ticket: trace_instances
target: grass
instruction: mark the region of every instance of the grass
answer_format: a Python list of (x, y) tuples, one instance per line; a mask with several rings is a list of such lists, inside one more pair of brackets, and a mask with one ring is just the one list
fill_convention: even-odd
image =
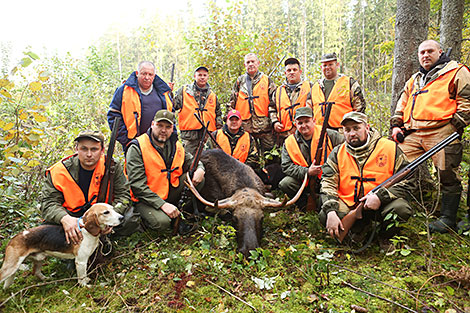
[[(254, 312), (352, 312), (351, 305), (367, 308), (369, 312), (407, 312), (404, 308), (378, 298), (382, 297), (418, 312), (443, 312), (448, 309), (470, 312), (470, 263), (470, 239), (468, 235), (448, 234), (433, 234), (429, 243), (425, 229), (424, 218), (419, 214), (403, 225), (402, 236), (396, 241), (401, 249), (390, 256), (380, 251), (377, 242), (359, 255), (352, 254), (326, 236), (315, 214), (301, 212), (295, 208), (265, 213), (262, 247), (245, 260), (236, 251), (235, 229), (215, 217), (203, 220), (197, 233), (184, 237), (162, 238), (153, 233), (136, 234), (115, 240), (116, 249), (109, 262), (98, 267), (92, 275), (92, 288), (80, 288), (73, 278), (76, 271), (61, 260), (49, 258), (43, 272), (49, 278), (44, 284), (26, 271), (18, 273), (14, 283), (7, 291), (0, 291), (0, 302), (5, 302), (1, 312)], [(21, 216), (13, 211), (1, 223), (2, 253), (11, 234), (38, 222), (38, 215)]]

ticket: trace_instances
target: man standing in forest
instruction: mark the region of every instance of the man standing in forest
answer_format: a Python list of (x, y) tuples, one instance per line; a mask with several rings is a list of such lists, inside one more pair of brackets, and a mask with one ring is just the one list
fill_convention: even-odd
[(173, 111), (172, 105), (171, 90), (169, 86), (157, 75), (155, 65), (151, 62), (147, 61), (143, 61), (138, 64), (138, 70), (133, 72), (125, 82), (115, 92), (107, 115), (109, 126), (112, 129), (116, 116), (120, 116), (124, 122), (119, 127), (117, 140), (122, 144), (124, 152), (126, 151), (128, 143), (133, 139), (146, 132), (150, 127), (156, 112), (163, 109), (169, 111)]
[(182, 87), (176, 92), (174, 109), (178, 112), (178, 125), (181, 132), (181, 137), (185, 150), (193, 155), (197, 149), (198, 145), (201, 140), (204, 131), (203, 127), (194, 115), (195, 112), (204, 123), (204, 127), (209, 122), (208, 131), (214, 131), (222, 126), (222, 122), (220, 106), (216, 95), (212, 90), (210, 86), (207, 82), (209, 77), (208, 69), (204, 66), (200, 66), (195, 70), (193, 83)]
[(341, 120), (344, 114), (352, 111), (365, 112), (366, 105), (360, 85), (352, 78), (339, 73), (338, 72), (340, 65), (337, 59), (336, 53), (329, 53), (322, 56), (321, 61), (321, 70), (323, 74), (323, 78), (314, 83), (311, 90), (311, 94), (309, 95), (307, 104), (311, 106), (314, 112), (314, 118), (317, 125), (322, 125), (325, 111), (328, 102), (333, 102), (329, 122), (329, 128), (337, 130), (341, 129)]
[[(126, 170), (133, 195), (135, 199), (135, 209), (141, 216), (145, 226), (157, 231), (164, 233), (170, 229), (171, 221), (181, 214), (177, 207), (184, 185), (183, 181), (190, 166), (192, 158), (191, 154), (187, 153), (182, 145), (178, 140), (177, 135), (173, 130), (175, 118), (173, 113), (165, 110), (161, 110), (156, 113), (150, 129), (144, 134), (131, 141), (126, 157)], [(203, 163), (199, 162), (191, 180), (198, 188), (202, 187), (205, 173)]]
[(272, 96), (276, 88), (276, 86), (268, 76), (258, 70), (260, 63), (255, 53), (249, 53), (244, 58), (244, 65), (246, 69), (246, 73), (238, 77), (233, 87), (230, 103), (231, 109), (236, 109), (241, 113), (243, 129), (252, 135), (255, 139), (262, 154), (272, 149), (275, 143), (273, 136), (271, 123), (268, 110)]
[[(418, 55), (420, 70), (409, 79), (397, 104), (394, 116), (391, 119), (392, 137), (400, 143), (400, 147), (411, 162), (437, 143), (456, 131), (462, 134), (465, 128), (470, 122), (470, 73), (467, 67), (449, 59), (443, 52), (440, 44), (433, 40), (426, 40), (419, 45)], [(458, 168), (462, 159), (463, 147), (459, 139), (450, 144), (432, 158), (434, 165), (438, 168), (442, 194), (441, 209), (441, 215), (439, 219), (429, 224), (430, 231), (444, 233), (456, 228), (456, 221), (462, 189)]]
[(301, 81), (301, 76), (302, 72), (299, 60), (295, 58), (289, 58), (284, 62), (285, 70), (286, 82), (277, 88), (270, 104), (269, 111), (272, 124), (277, 138), (276, 142), (280, 147), (284, 142), (285, 138), (291, 134), (295, 133), (294, 117), (297, 109), (306, 106), (307, 97), (311, 89), (312, 85), (309, 81)]
[[(64, 229), (67, 243), (77, 244), (82, 240), (82, 236), (79, 225), (79, 219), (97, 200), (102, 178), (105, 170), (104, 137), (100, 131), (83, 131), (74, 140), (74, 146), (75, 154), (65, 158), (50, 167), (46, 172), (46, 181), (42, 189), (41, 212), (43, 219), (47, 222), (62, 225)], [(130, 203), (129, 185), (120, 164), (116, 162), (113, 166), (115, 167), (112, 179), (113, 183), (113, 205), (120, 203), (124, 204), (114, 210), (123, 215)]]

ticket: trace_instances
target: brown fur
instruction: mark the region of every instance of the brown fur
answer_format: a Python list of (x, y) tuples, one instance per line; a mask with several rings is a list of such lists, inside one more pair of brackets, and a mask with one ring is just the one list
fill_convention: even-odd
[(74, 258), (76, 265), (80, 284), (86, 285), (88, 279), (86, 276), (86, 264), (89, 257), (96, 248), (99, 240), (98, 236), (106, 226), (117, 226), (122, 219), (122, 216), (114, 211), (110, 205), (101, 203), (97, 203), (90, 208), (85, 214), (83, 218), (85, 225), (83, 233), (83, 239), (80, 244), (74, 245), (66, 243), (65, 234), (62, 226), (56, 225), (42, 225), (22, 232), (13, 237), (6, 247), (4, 262), (0, 271), (0, 283), (4, 281), (4, 288), (7, 288), (13, 281), (14, 275), (23, 261), (27, 258), (32, 259), (34, 264), (33, 269), (33, 273), (41, 279), (46, 279), (41, 272), (42, 263), (47, 255), (61, 256), (68, 258)]

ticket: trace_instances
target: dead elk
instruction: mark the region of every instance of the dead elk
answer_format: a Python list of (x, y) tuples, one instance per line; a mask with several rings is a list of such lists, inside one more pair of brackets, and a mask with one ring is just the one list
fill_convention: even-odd
[(217, 209), (226, 209), (232, 212), (234, 226), (237, 231), (237, 235), (238, 251), (242, 253), (245, 257), (249, 257), (249, 251), (260, 247), (262, 232), (263, 209), (267, 207), (281, 207), (291, 205), (297, 201), (301, 194), (307, 182), (307, 175), (301, 187), (294, 198), (288, 201), (286, 199), (282, 202), (268, 198), (264, 196), (264, 186), (261, 180), (251, 168), (225, 153), (222, 150), (214, 149), (203, 152), (201, 159), (205, 167), (205, 183), (204, 187), (201, 191), (202, 195), (198, 192), (190, 180), (186, 183), (194, 195), (205, 205)]

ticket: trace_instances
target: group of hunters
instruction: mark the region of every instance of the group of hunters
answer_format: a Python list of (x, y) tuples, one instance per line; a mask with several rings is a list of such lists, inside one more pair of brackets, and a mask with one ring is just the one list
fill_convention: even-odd
[[(299, 189), (306, 174), (316, 190), (306, 188), (296, 206), (309, 209), (309, 197), (318, 192), (314, 199), (321, 222), (332, 237), (338, 237), (344, 229), (342, 219), (362, 201), (364, 217), (352, 226), (350, 240), (361, 242), (371, 224), (378, 224), (378, 239), (386, 246), (398, 230), (385, 217), (391, 212), (403, 223), (413, 214), (408, 201), (415, 188), (412, 175), (387, 188), (378, 186), (455, 131), (461, 135), (470, 121), (470, 73), (467, 67), (449, 59), (438, 42), (428, 39), (418, 46), (420, 69), (407, 82), (390, 123), (390, 140), (369, 125), (365, 112), (366, 105), (360, 85), (352, 78), (338, 72), (340, 64), (335, 53), (324, 54), (320, 60), (323, 77), (313, 83), (301, 79), (302, 71), (300, 62), (295, 58), (284, 60), (286, 81), (278, 88), (267, 75), (259, 71), (260, 62), (255, 54), (249, 52), (244, 59), (246, 73), (238, 77), (234, 85), (224, 121), (220, 104), (209, 83), (209, 69), (203, 65), (195, 69), (193, 82), (179, 88), (173, 97), (173, 83), (166, 84), (157, 74), (155, 66), (149, 61), (140, 62), (137, 69), (114, 93), (107, 116), (111, 129), (118, 120), (117, 139), (122, 145), (125, 155), (125, 167), (115, 161), (110, 179), (109, 197), (119, 213), (132, 212), (134, 218), (113, 230), (118, 234), (130, 234), (141, 226), (164, 233), (168, 230), (180, 214), (179, 203), (187, 174), (200, 143), (207, 139), (205, 149), (218, 148), (259, 172), (260, 157), (277, 145), (283, 149), (279, 162), (283, 177), (278, 186), (288, 197), (293, 197)], [(96, 201), (105, 169), (105, 138), (100, 132), (86, 130), (75, 138), (75, 154), (56, 163), (47, 170), (41, 205), (42, 216), (48, 222), (63, 225), (67, 242), (75, 243), (81, 240), (79, 217)], [(438, 172), (442, 197), (439, 219), (429, 224), (429, 231), (443, 233), (460, 228), (469, 229), (468, 215), (457, 225), (457, 214), (462, 191), (459, 169), (463, 148), (459, 137), (433, 156), (432, 160)], [(199, 161), (193, 168), (191, 179), (199, 190), (204, 184), (205, 166)], [(320, 145), (323, 149), (319, 159), (316, 154)]]

